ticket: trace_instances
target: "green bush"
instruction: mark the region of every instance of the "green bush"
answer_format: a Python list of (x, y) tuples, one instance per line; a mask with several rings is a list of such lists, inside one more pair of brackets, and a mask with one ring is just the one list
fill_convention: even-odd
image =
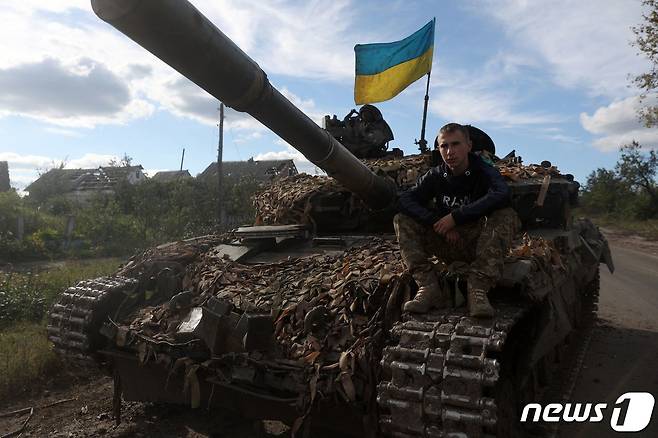
[(31, 275), (17, 275), (10, 273), (8, 274), (0, 274), (0, 327), (7, 326), (11, 323), (22, 320), (33, 321), (40, 321), (44, 317), (46, 310), (46, 301), (39, 287), (37, 279)]
[(60, 294), (67, 288), (86, 278), (92, 278), (110, 274), (117, 270), (119, 263), (119, 259), (106, 259), (102, 260), (60, 262), (63, 265), (41, 272), (28, 271), (22, 272), (0, 272), (0, 328), (9, 326), (19, 321), (39, 322), (43, 320), (48, 310)]
[(90, 250), (93, 254), (105, 256), (112, 255), (124, 255), (132, 252), (138, 248), (143, 247), (145, 243), (136, 221), (133, 217), (122, 213), (116, 200), (109, 198), (98, 198), (87, 207), (79, 209), (76, 213), (76, 226), (71, 240), (79, 242), (71, 248), (74, 253), (79, 250)]
[[(101, 195), (83, 204), (76, 204), (62, 195), (36, 196), (23, 199), (13, 192), (0, 194), (0, 263), (71, 257), (124, 256), (144, 248), (162, 243), (210, 233), (217, 230), (217, 213), (218, 193), (216, 181), (189, 178), (163, 182), (149, 180), (135, 185), (124, 183), (117, 185), (114, 196)], [(250, 198), (259, 185), (254, 180), (246, 178), (239, 181), (225, 181), (222, 193), (226, 217), (247, 222), (255, 216)], [(75, 218), (75, 226), (69, 241), (64, 234), (69, 215)], [(24, 233), (21, 242), (16, 239), (18, 217), (24, 220)]]

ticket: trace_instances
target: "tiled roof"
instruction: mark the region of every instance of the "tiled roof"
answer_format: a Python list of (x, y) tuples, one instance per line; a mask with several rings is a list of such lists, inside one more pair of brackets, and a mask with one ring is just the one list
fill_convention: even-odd
[(66, 193), (72, 191), (85, 191), (94, 190), (99, 191), (108, 190), (112, 190), (117, 183), (126, 179), (128, 175), (131, 171), (142, 170), (142, 166), (124, 166), (122, 167), (101, 167), (93, 169), (52, 169), (42, 175), (28, 186), (25, 190), (29, 192), (48, 187), (52, 188), (55, 187), (59, 193)]
[(166, 182), (181, 178), (191, 178), (191, 175), (188, 170), (178, 170), (174, 171), (161, 171), (156, 173), (151, 179), (155, 181)]
[[(238, 179), (246, 177), (252, 178), (258, 181), (266, 181), (282, 173), (289, 175), (293, 175), (298, 173), (296, 168), (292, 159), (284, 160), (268, 160), (256, 161), (251, 159), (247, 161), (226, 161), (222, 163), (222, 170), (224, 178)], [(217, 163), (215, 162), (209, 165), (202, 173), (197, 176), (200, 178), (216, 178), (217, 174)]]

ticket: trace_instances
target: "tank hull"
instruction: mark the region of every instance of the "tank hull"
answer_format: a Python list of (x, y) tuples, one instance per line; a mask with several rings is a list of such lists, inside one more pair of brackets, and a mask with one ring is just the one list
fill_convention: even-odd
[[(387, 268), (388, 280), (382, 270), (374, 281), (351, 274), (355, 285), (368, 285), (373, 307), (364, 312), (356, 309), (359, 293), (351, 303), (335, 304), (330, 299), (349, 273), (334, 274), (334, 283), (321, 286), (325, 292), (315, 296), (303, 286), (305, 280), (315, 275), (305, 264), (322, 256), (319, 266), (337, 261), (364, 261), (379, 253), (391, 253), (374, 260), (400, 260), (393, 238), (383, 239), (370, 236), (342, 236), (347, 247), (317, 247), (298, 260), (294, 277), (301, 285), (283, 295), (297, 300), (283, 310), (275, 301), (256, 309), (244, 302), (272, 293), (266, 287), (249, 295), (223, 293), (227, 286), (207, 295), (208, 287), (196, 283), (198, 299), (186, 304), (179, 315), (192, 315), (196, 305), (204, 312), (191, 332), (183, 327), (190, 318), (175, 317), (171, 311), (177, 295), (160, 304), (135, 301), (131, 312), (123, 302), (124, 312), (114, 309), (101, 330), (106, 344), (76, 352), (106, 363), (114, 374), (118, 407), (122, 400), (174, 403), (207, 409), (236, 409), (244, 418), (277, 419), (297, 428), (332, 429), (343, 436), (443, 436), (447, 431), (469, 435), (523, 436), (522, 432), (507, 434), (516, 427), (519, 405), (536, 400), (549, 386), (550, 371), (558, 351), (563, 351), (567, 338), (588, 325), (595, 311), (598, 264), (604, 257), (605, 241), (587, 221), (578, 224), (578, 244), (567, 250), (564, 244), (570, 231), (538, 230), (536, 236), (550, 237), (553, 247), (559, 248), (563, 269), (545, 270), (547, 260), (510, 258), (505, 265), (505, 275), (491, 295), (497, 311), (494, 320), (468, 318), (464, 307), (434, 311), (426, 315), (403, 314), (400, 308), (416, 286), (401, 266)], [(278, 255), (276, 246), (252, 253), (239, 262), (228, 261), (219, 278), (234, 272), (258, 272), (269, 286), (279, 283), (275, 274), (289, 270), (287, 251)], [(127, 288), (148, 288), (143, 278), (152, 276), (149, 264), (156, 259), (162, 272), (164, 259), (182, 261), (177, 254), (188, 254), (197, 243), (163, 248), (130, 261), (120, 272)], [(316, 303), (326, 307), (330, 314), (350, 309), (359, 325), (337, 318), (328, 320), (324, 338), (309, 331), (307, 318)], [(210, 271), (198, 272), (209, 261), (200, 259), (226, 244), (214, 240), (185, 266), (180, 275), (206, 279)], [(354, 327), (345, 347), (331, 344), (341, 327)], [(446, 278), (459, 292), (459, 270), (451, 270)], [(157, 336), (149, 334), (149, 324), (171, 327)], [(212, 295), (234, 303), (230, 310), (213, 301)], [(273, 335), (273, 343), (250, 343), (250, 337), (262, 338)], [(90, 326), (79, 326), (83, 336), (99, 336)], [(526, 261), (539, 265), (528, 271), (518, 267)], [(264, 327), (262, 316), (269, 310), (265, 319), (277, 314)], [(254, 323), (244, 322), (245, 315), (252, 315)], [(68, 347), (53, 339), (61, 351)], [(153, 319), (158, 315), (168, 315), (158, 322)], [(285, 335), (286, 326), (296, 331)], [(264, 254), (271, 258), (268, 262), (261, 261)], [(98, 279), (100, 285), (112, 282)]]

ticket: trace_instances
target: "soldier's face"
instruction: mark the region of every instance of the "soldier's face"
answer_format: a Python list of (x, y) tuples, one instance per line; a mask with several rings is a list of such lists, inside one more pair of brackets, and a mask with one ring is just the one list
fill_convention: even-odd
[(444, 161), (453, 172), (457, 171), (458, 172), (466, 170), (468, 166), (468, 153), (471, 149), (471, 143), (467, 141), (461, 131), (457, 131), (453, 132), (448, 132), (444, 133), (439, 136), (439, 150)]

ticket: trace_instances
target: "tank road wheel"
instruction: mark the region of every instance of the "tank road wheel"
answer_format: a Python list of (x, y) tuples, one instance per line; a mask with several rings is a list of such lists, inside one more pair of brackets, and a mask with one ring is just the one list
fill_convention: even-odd
[(100, 332), (101, 326), (120, 304), (126, 296), (134, 291), (138, 284), (137, 279), (115, 276), (81, 281), (76, 285), (65, 290), (51, 309), (47, 329), (49, 340), (54, 343), (55, 351), (66, 356), (82, 359), (94, 358), (94, 352), (103, 346), (106, 339)]

